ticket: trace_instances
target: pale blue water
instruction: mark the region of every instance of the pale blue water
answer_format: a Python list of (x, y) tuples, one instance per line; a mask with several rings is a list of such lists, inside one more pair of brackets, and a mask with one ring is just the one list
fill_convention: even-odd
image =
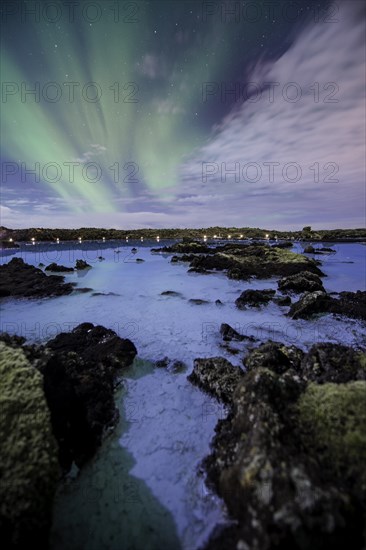
[[(186, 376), (192, 368), (194, 358), (221, 355), (240, 366), (243, 353), (233, 356), (221, 347), (220, 324), (226, 322), (243, 333), (263, 339), (271, 338), (307, 348), (317, 341), (329, 341), (358, 346), (366, 341), (366, 324), (354, 320), (336, 319), (328, 315), (313, 321), (291, 321), (285, 315), (286, 309), (273, 304), (261, 310), (238, 311), (233, 302), (245, 288), (277, 288), (277, 280), (242, 282), (229, 280), (222, 274), (209, 275), (187, 274), (188, 265), (170, 263), (170, 256), (151, 253), (150, 247), (157, 243), (131, 243), (127, 246), (118, 244), (30, 245), (16, 251), (2, 251), (1, 262), (5, 263), (15, 255), (34, 265), (56, 263), (73, 267), (77, 258), (84, 258), (93, 269), (65, 275), (66, 281), (76, 281), (79, 287), (90, 287), (94, 292), (113, 293), (114, 295), (91, 296), (91, 292), (49, 299), (26, 300), (2, 299), (0, 330), (25, 336), (32, 341), (42, 342), (85, 321), (101, 324), (132, 340), (138, 349), (138, 359), (128, 375), (124, 389), (118, 402), (122, 417), (119, 427), (77, 479), (61, 489), (57, 500), (52, 541), (53, 548), (117, 549), (130, 548), (124, 541), (127, 531), (131, 548), (153, 549), (173, 546), (193, 550), (205, 540), (216, 523), (225, 519), (225, 511), (219, 500), (207, 490), (197, 471), (198, 464), (208, 452), (215, 424), (224, 411), (217, 403), (187, 382)], [(365, 246), (358, 244), (327, 244), (338, 251), (333, 256), (314, 256), (322, 261), (321, 269), (327, 274), (324, 284), (327, 291), (365, 290)], [(187, 373), (177, 374), (153, 368), (151, 362), (166, 356), (183, 361), (187, 366)], [(129, 492), (118, 488), (121, 483), (137, 490), (138, 497), (128, 497)], [(189, 298), (200, 298), (210, 302), (200, 306), (188, 303)], [(179, 297), (160, 296), (166, 289), (181, 292)], [(302, 246), (296, 242), (294, 250), (302, 251)], [(145, 263), (135, 263), (136, 257), (144, 259)], [(223, 302), (223, 306), (214, 305), (217, 298)], [(132, 246), (139, 248), (136, 254), (131, 253)], [(96, 260), (101, 254), (105, 261)]]

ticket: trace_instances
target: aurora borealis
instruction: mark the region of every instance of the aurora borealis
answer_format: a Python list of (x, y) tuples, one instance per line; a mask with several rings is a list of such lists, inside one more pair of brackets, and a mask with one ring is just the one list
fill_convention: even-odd
[[(2, 85), (1, 159), (2, 163), (2, 224), (13, 227), (35, 226), (176, 227), (223, 225), (297, 227), (309, 222), (315, 227), (362, 226), (364, 221), (365, 139), (364, 129), (365, 15), (361, 2), (276, 2), (215, 2), (118, 2), (108, 0), (97, 2), (3, 2), (2, 7), (1, 75)], [(201, 177), (209, 164), (210, 178)], [(268, 162), (276, 168), (271, 179)], [(296, 179), (296, 165), (301, 167), (301, 176)], [(261, 97), (256, 101), (255, 91), (259, 89)], [(300, 88), (301, 99), (293, 99)], [(222, 179), (222, 165), (228, 174)]]

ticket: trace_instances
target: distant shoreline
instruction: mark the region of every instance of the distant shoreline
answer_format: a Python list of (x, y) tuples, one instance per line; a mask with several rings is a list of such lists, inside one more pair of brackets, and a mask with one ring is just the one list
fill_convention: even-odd
[(343, 242), (347, 243), (366, 242), (366, 229), (361, 228), (349, 229), (319, 230), (312, 230), (310, 225), (298, 231), (281, 231), (256, 228), (213, 227), (198, 229), (144, 229), (124, 230), (97, 228), (59, 229), (39, 228), (15, 229), (0, 227), (0, 242), (2, 248), (16, 248), (16, 243), (52, 243), (73, 242), (77, 243), (96, 242), (105, 243), (115, 241), (151, 241), (176, 240), (180, 239), (193, 240), (219, 241), (224, 240), (243, 241), (252, 239), (265, 241), (286, 240), (298, 241)]

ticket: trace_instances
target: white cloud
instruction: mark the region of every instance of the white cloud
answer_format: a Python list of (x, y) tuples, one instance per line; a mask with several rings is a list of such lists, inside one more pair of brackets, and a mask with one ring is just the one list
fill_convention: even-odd
[[(257, 66), (250, 80), (263, 88), (265, 82), (278, 82), (279, 86), (274, 87), (274, 101), (270, 104), (268, 91), (263, 91), (260, 101), (242, 103), (225, 118), (207, 144), (195, 153), (181, 169), (182, 179), (181, 192), (202, 195), (219, 194), (224, 201), (217, 201), (217, 207), (225, 209), (237, 218), (241, 214), (251, 226), (260, 218), (273, 219), (275, 206), (282, 224), (291, 218), (295, 210), (309, 217), (309, 224), (314, 216), (318, 221), (322, 215), (326, 223), (331, 219), (337, 225), (359, 221), (364, 217), (365, 147), (364, 123), (365, 119), (365, 101), (363, 76), (365, 72), (365, 20), (361, 3), (340, 4), (339, 22), (312, 24), (306, 28), (286, 53), (274, 63)], [(286, 164), (296, 162), (301, 168), (301, 177), (297, 183), (288, 182), (281, 173)], [(243, 176), (247, 163), (257, 163), (261, 176), (258, 182), (247, 182)], [(301, 99), (295, 103), (285, 99), (286, 85), (294, 81), (302, 93)], [(239, 162), (240, 182), (235, 183), (233, 176), (227, 175), (226, 183), (220, 180), (221, 173), (233, 168)], [(202, 163), (214, 163), (211, 168), (218, 173), (202, 182)], [(275, 179), (270, 183), (269, 168), (264, 162), (277, 162), (280, 166), (275, 168)], [(315, 101), (313, 86), (318, 81), (320, 90), (319, 102)], [(314, 177), (315, 162), (319, 162), (319, 181)], [(287, 90), (290, 98), (296, 87), (290, 85)], [(248, 175), (254, 179), (254, 169)], [(295, 173), (289, 168), (289, 178)], [(328, 101), (337, 98), (336, 104)], [(330, 179), (339, 179), (337, 184)], [(339, 166), (339, 172), (332, 174)], [(226, 163), (222, 170), (221, 163)]]

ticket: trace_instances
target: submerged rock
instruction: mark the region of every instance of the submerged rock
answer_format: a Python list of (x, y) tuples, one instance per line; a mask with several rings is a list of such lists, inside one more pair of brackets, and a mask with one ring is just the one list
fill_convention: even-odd
[(188, 299), (189, 303), (197, 305), (201, 305), (208, 304), (209, 302), (209, 301), (202, 299)]
[(155, 367), (158, 368), (163, 368), (170, 372), (174, 374), (178, 374), (183, 372), (187, 370), (187, 366), (181, 361), (177, 360), (173, 361), (167, 357), (163, 357), (165, 358), (159, 360), (155, 362)]
[(52, 519), (52, 503), (60, 472), (57, 459), (57, 445), (52, 433), (50, 416), (43, 388), (43, 379), (38, 370), (31, 366), (22, 349), (16, 346), (20, 343), (12, 339), (11, 346), (2, 341), (0, 343), (0, 405), (1, 409), (0, 422), (1, 445), (0, 472), (1, 477), (0, 490), (0, 526), (2, 537), (2, 544), (7, 548), (22, 549), (33, 545), (37, 548), (45, 550), (48, 546), (48, 533)]
[(198, 386), (208, 393), (214, 396), (220, 400), (226, 403), (230, 402), (232, 397), (233, 391), (244, 374), (242, 370), (238, 367), (234, 367), (229, 361), (221, 357), (215, 357), (204, 359), (199, 358), (194, 360), (194, 368), (192, 373), (186, 378), (192, 383)]
[(20, 258), (14, 258), (8, 263), (0, 266), (0, 297), (10, 296), (21, 297), (43, 297), (58, 296), (70, 294), (73, 290), (73, 285), (70, 283), (64, 283), (64, 277), (56, 275), (47, 275), (40, 269), (26, 263)]
[(297, 293), (308, 291), (310, 292), (321, 291), (325, 292), (322, 282), (319, 276), (311, 272), (304, 271), (297, 274), (286, 277), (282, 279), (278, 282), (278, 286), (279, 290), (284, 291), (293, 291)]
[(276, 291), (271, 289), (259, 290), (255, 290), (249, 289), (244, 291), (243, 291), (239, 298), (236, 299), (235, 303), (238, 309), (246, 309), (246, 307), (259, 307), (262, 305), (267, 305), (273, 298), (276, 292)]

